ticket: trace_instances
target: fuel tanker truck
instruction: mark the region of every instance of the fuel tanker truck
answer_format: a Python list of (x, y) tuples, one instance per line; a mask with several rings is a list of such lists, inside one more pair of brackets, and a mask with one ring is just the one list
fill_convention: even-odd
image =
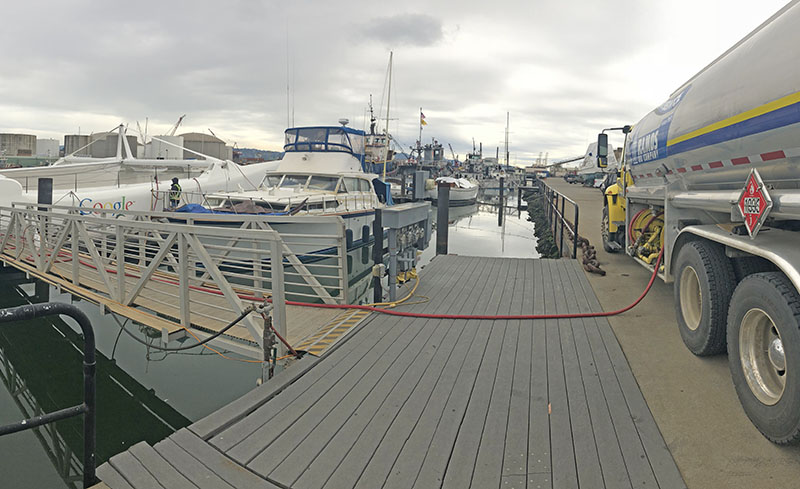
[[(603, 246), (608, 251), (623, 251), (673, 285), (676, 320), (684, 343), (694, 354), (702, 356), (728, 352), (731, 375), (739, 399), (750, 420), (769, 440), (782, 445), (800, 442), (800, 48), (800, 0), (794, 0), (678, 88), (667, 100), (634, 125), (619, 128), (625, 133), (624, 160), (616, 182), (605, 191), (602, 226)], [(598, 137), (599, 166), (607, 155), (606, 129)]]

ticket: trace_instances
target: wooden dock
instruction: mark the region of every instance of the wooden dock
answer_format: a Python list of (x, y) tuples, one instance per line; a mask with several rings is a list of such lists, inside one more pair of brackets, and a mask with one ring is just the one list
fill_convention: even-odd
[[(535, 321), (414, 319), (374, 314), (319, 359), (308, 356), (257, 389), (152, 447), (142, 443), (116, 456), (97, 470), (110, 489), (147, 487), (226, 488), (348, 488), (352, 487), (485, 488), (681, 488), (686, 487), (646, 404), (616, 338), (605, 319), (572, 319)], [(600, 311), (600, 307), (582, 271), (573, 260), (536, 260), (440, 256), (423, 270), (418, 294), (431, 300), (401, 308), (418, 312), (473, 314), (525, 314)]]

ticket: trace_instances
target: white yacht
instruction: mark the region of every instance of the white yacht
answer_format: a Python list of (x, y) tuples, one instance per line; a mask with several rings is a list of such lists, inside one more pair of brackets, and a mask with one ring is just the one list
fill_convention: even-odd
[(458, 206), (468, 205), (476, 203), (479, 186), (475, 180), (467, 178), (439, 177), (434, 180), (428, 180), (426, 183), (426, 198), (436, 203), (438, 200), (438, 184), (443, 183), (450, 188), (449, 195), (449, 206), (453, 207)]

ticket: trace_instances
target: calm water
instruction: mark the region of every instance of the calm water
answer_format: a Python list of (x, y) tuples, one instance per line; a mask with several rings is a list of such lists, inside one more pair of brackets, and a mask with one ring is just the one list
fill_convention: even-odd
[[(260, 375), (260, 365), (227, 360), (207, 351), (164, 354), (147, 348), (121, 333), (120, 326), (125, 320), (112, 315), (102, 315), (97, 307), (85, 302), (77, 302), (78, 306), (89, 315), (95, 328), (98, 350), (98, 423), (97, 427), (98, 465), (111, 456), (142, 440), (154, 444), (179, 428), (199, 419), (252, 389)], [(0, 412), (0, 425), (81, 403), (82, 341), (71, 321), (52, 318), (0, 325)], [(43, 428), (0, 437), (0, 487), (19, 488), (81, 488), (82, 418), (74, 418), (57, 423), (55, 428)], [(453, 254), (537, 258), (532, 223), (527, 221), (527, 213), (506, 208), (503, 226), (498, 226), (497, 206), (479, 204), (449, 209), (449, 252)], [(55, 289), (32, 283), (16, 272), (0, 272), (0, 308), (45, 301), (71, 302), (69, 294), (59, 294)], [(430, 246), (421, 256), (424, 264), (435, 255), (435, 233)], [(129, 323), (125, 326), (143, 339), (143, 333)], [(515, 198), (506, 204), (515, 207)]]

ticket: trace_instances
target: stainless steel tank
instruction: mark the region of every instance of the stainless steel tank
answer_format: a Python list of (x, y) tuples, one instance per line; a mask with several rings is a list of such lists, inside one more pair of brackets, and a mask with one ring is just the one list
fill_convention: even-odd
[(751, 168), (757, 168), (765, 182), (777, 189), (800, 189), (800, 50), (800, 0), (794, 0), (714, 61), (673, 93), (669, 99), (642, 119), (628, 136), (625, 156), (636, 186), (661, 186), (674, 182), (688, 190), (713, 190), (742, 188)]

